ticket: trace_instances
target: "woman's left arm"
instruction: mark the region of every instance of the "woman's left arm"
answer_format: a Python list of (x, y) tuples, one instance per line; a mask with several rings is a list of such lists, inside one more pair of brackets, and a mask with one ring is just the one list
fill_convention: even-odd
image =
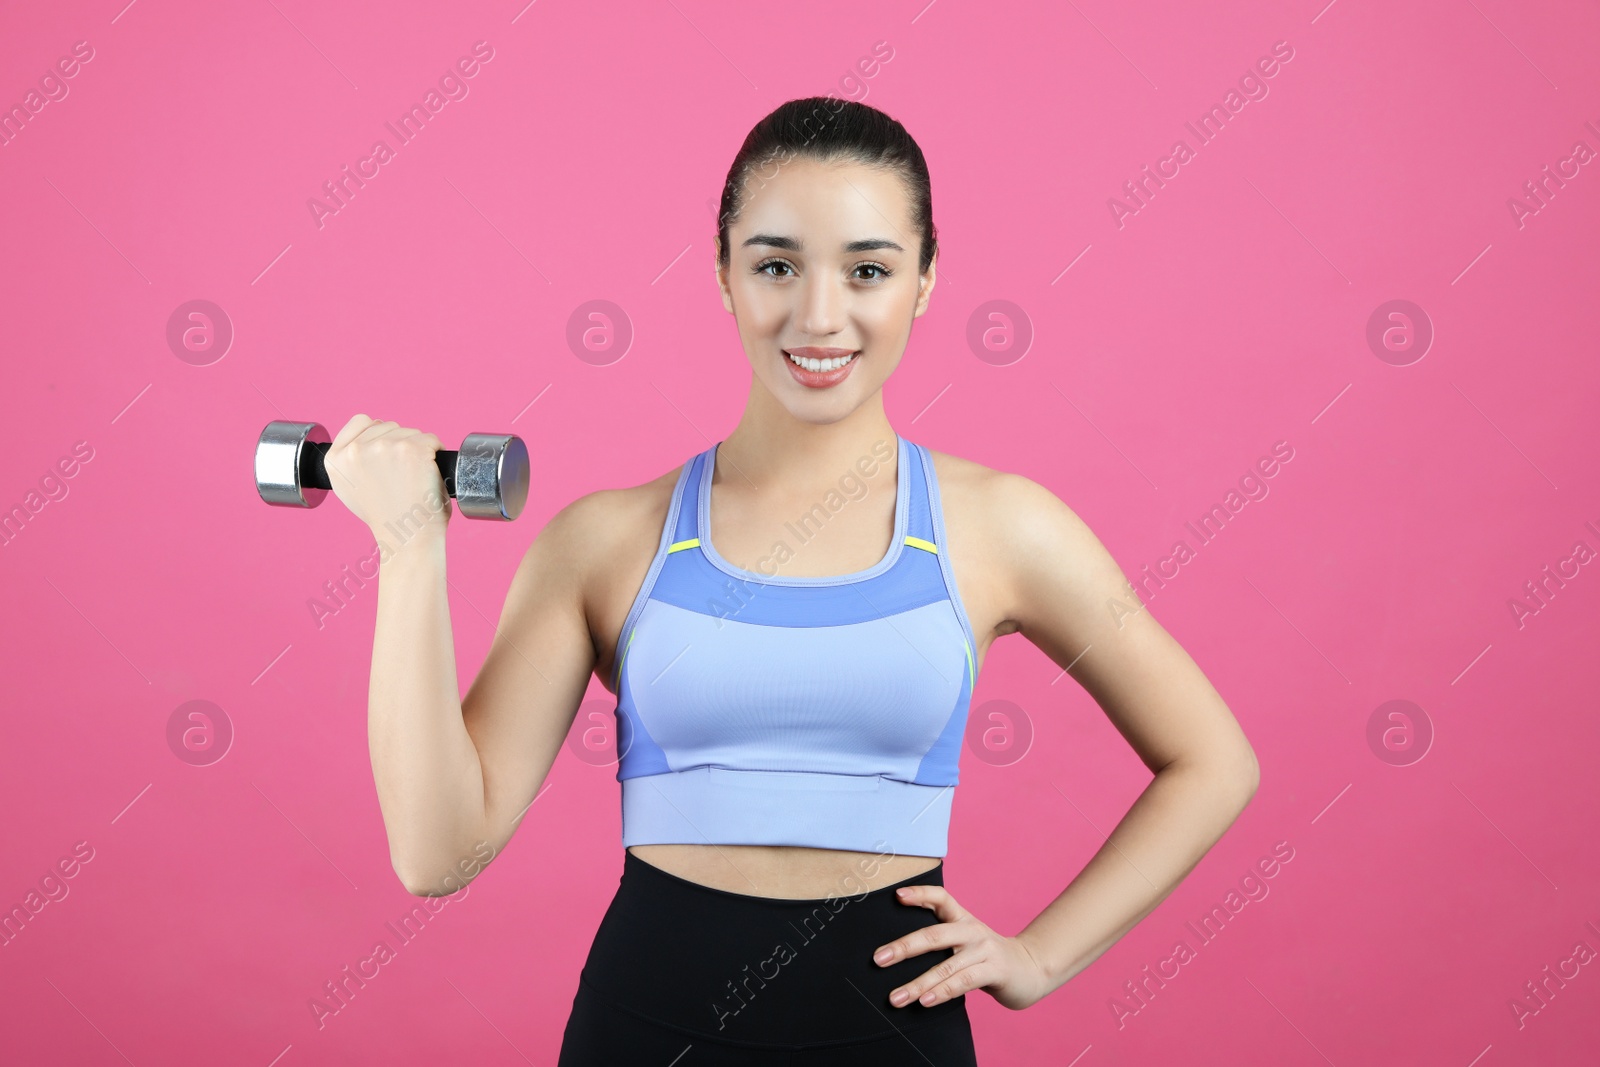
[(955, 955), (894, 993), (931, 1005), (981, 987), (1013, 1010), (1033, 1004), (1083, 970), (1165, 899), (1236, 819), (1258, 788), (1259, 770), (1253, 751), (1228, 707), (1188, 654), (1151, 616), (1110, 554), (1078, 516), (1051, 492), (1019, 474), (993, 473), (984, 492), (993, 521), (984, 545), (1004, 607), (1004, 632), (1020, 632), (1083, 686), (1155, 776), (1089, 862), (1052, 903), (1014, 938), (1000, 935), (960, 907), (942, 886), (917, 886), (901, 893), (902, 901), (932, 909), (942, 921), (890, 943), (889, 963), (936, 948), (955, 948)]

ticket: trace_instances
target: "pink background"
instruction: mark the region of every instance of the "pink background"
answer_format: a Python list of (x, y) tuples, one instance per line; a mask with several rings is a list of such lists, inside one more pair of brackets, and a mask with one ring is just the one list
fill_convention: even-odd
[[(1600, 859), (1595, 844), (1597, 566), (1588, 563), (1520, 626), (1509, 605), (1546, 566), (1600, 547), (1595, 421), (1600, 164), (1588, 163), (1520, 226), (1507, 201), (1583, 142), (1600, 150), (1600, 13), (1590, 4), (1441, 3), (1030, 4), (493, 4), (332, 6), (289, 0), (233, 5), (112, 1), (8, 5), (0, 21), (0, 103), (17, 103), (80, 40), (94, 56), (0, 153), (4, 205), (0, 508), (64, 486), (0, 549), (5, 673), (0, 906), (18, 906), (81, 840), (93, 856), (0, 952), (0, 1058), (19, 1063), (553, 1063), (582, 960), (622, 867), (615, 772), (565, 752), (506, 853), (320, 1028), (309, 1004), (416, 903), (391, 872), (366, 749), (365, 694), (376, 595), (371, 585), (319, 629), (306, 602), (370, 550), (365, 530), (335, 502), (310, 515), (265, 508), (251, 486), (250, 451), (264, 422), (287, 416), (338, 425), (358, 410), (458, 438), (470, 430), (520, 433), (539, 464), (526, 513), (516, 524), (453, 522), (450, 600), (463, 685), (481, 664), (513, 567), (546, 518), (580, 493), (652, 479), (733, 428), (750, 374), (710, 276), (715, 197), (749, 126), (784, 99), (834, 91), (902, 119), (928, 155), (942, 249), (939, 289), (886, 393), (891, 420), (911, 440), (1037, 479), (1073, 506), (1136, 579), (1281, 440), (1294, 457), (1149, 603), (1242, 721), (1263, 765), (1260, 794), (1174, 894), (1086, 971), (1024, 1013), (967, 997), (985, 1064), (1570, 1064), (1600, 1056), (1600, 966), (1568, 957), (1600, 948)], [(1001, 931), (1014, 934), (1068, 884), (1149, 778), (1088, 696), (1023, 638), (994, 646), (972, 706), (1010, 700), (1026, 754), (965, 752), (946, 873), (956, 899)], [(468, 88), (320, 229), (306, 203), (373, 144), (477, 40), (494, 49)], [(220, 706), (235, 735), (221, 760), (195, 767), (168, 746), (168, 719), (191, 699)], [(1423, 358), (1380, 359), (1366, 339), (1373, 311), (1395, 298), (1418, 305), (1436, 333)], [(195, 298), (218, 304), (235, 331), (228, 351), (180, 360), (167, 343), (168, 318)], [(619, 305), (634, 339), (594, 365), (568, 347), (568, 319), (591, 299)], [(1282, 40), (1294, 54), (1209, 145), (1186, 129)], [(1294, 856), (1209, 944), (1188, 929), (1282, 841)], [(1120, 228), (1107, 204), (1182, 137), (1196, 155)], [(1425, 752), (1369, 744), (1369, 720), (1389, 700), (1413, 701), (1433, 732)], [(1143, 1004), (1124, 988), (1182, 938), (1196, 956)], [(973, 349), (998, 299), (1028, 348)], [(1540, 1005), (1523, 988), (1547, 967), (1579, 970)], [(94, 453), (62, 483), (45, 478), (80, 440)], [(881, 40), (893, 59), (849, 79)]]

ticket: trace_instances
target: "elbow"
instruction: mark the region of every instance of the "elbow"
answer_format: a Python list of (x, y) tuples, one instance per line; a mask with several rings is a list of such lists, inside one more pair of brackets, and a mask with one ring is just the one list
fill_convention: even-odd
[(391, 866), (407, 893), (418, 897), (444, 897), (462, 891), (488, 864), (494, 853), (491, 847), (486, 857), (483, 849), (488, 847), (486, 842), (483, 847), (475, 851), (474, 856), (450, 862), (432, 863), (407, 862), (391, 856)]
[(1259, 787), (1260, 775), (1259, 763), (1252, 748), (1246, 743), (1238, 759), (1229, 765), (1225, 773), (1227, 783), (1240, 799), (1240, 810), (1252, 800)]
[(431, 881), (425, 878), (409, 877), (402, 875), (399, 879), (408, 894), (418, 897), (438, 897), (449, 896), (461, 891), (467, 884), (465, 880), (456, 880), (448, 877), (441, 881), (437, 879)]
[(1253, 750), (1246, 742), (1238, 746), (1187, 755), (1173, 761), (1162, 768), (1192, 777), (1201, 782), (1208, 793), (1236, 801), (1240, 811), (1254, 797), (1259, 785), (1259, 765)]
[(402, 876), (400, 880), (407, 893), (417, 897), (434, 897), (447, 895), (435, 885), (431, 885), (422, 880), (409, 878)]
[(391, 867), (407, 893), (414, 896), (424, 897), (441, 895), (435, 885), (417, 871), (397, 863), (391, 863)]
[(461, 883), (439, 878), (438, 871), (429, 865), (403, 861), (391, 856), (391, 867), (408, 894), (419, 897), (431, 897), (448, 895), (461, 887)]

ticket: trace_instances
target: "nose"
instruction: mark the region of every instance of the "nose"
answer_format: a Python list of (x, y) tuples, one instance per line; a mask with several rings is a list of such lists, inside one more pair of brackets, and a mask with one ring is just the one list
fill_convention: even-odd
[(797, 310), (797, 326), (804, 336), (812, 338), (826, 338), (841, 331), (845, 324), (848, 295), (844, 284), (819, 272), (803, 280), (800, 290), (800, 306)]

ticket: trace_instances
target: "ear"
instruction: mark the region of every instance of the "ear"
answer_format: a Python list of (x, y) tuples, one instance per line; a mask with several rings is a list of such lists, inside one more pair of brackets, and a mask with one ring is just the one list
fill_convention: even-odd
[(727, 281), (728, 268), (724, 268), (720, 263), (720, 238), (713, 237), (713, 268), (717, 283), (725, 310), (729, 313), (733, 313), (733, 308), (731, 294)]
[(938, 251), (930, 262), (927, 272), (919, 276), (918, 298), (913, 313), (913, 317), (920, 317), (927, 309), (930, 297), (936, 283), (936, 272), (938, 256)]

